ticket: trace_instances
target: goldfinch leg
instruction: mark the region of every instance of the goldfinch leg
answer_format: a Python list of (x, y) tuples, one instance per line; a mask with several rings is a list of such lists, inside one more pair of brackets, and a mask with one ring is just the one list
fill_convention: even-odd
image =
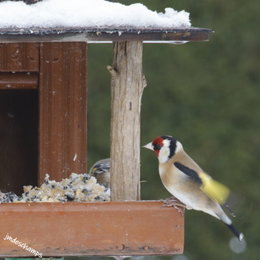
[(164, 200), (163, 201), (163, 206), (166, 207), (173, 207), (179, 212), (182, 214), (183, 214), (184, 210), (186, 207), (186, 205), (185, 205), (175, 197), (173, 196)]

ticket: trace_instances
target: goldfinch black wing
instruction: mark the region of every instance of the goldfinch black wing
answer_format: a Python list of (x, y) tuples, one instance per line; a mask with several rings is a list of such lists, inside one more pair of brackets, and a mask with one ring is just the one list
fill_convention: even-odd
[(182, 172), (188, 176), (195, 182), (200, 185), (204, 184), (203, 183), (201, 179), (196, 171), (178, 162), (174, 162), (174, 166), (180, 170)]

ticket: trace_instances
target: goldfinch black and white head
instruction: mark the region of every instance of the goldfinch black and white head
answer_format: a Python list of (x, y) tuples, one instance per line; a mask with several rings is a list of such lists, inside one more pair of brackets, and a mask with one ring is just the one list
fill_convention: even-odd
[(144, 146), (146, 148), (154, 151), (159, 161), (159, 173), (163, 184), (170, 193), (184, 204), (185, 204), (187, 209), (192, 209), (204, 212), (211, 215), (224, 222), (240, 241), (243, 239), (243, 234), (234, 227), (231, 220), (222, 209), (221, 205), (224, 205), (229, 195), (229, 189), (222, 184), (214, 180), (207, 174), (203, 171), (197, 163), (193, 161), (191, 157), (185, 152), (181, 143), (171, 136), (166, 135), (157, 137), (151, 142)]
[(183, 149), (182, 146), (182, 144), (174, 138), (170, 136), (158, 136), (150, 143), (149, 143), (143, 147), (154, 151), (160, 163), (164, 163), (171, 159), (176, 153), (177, 152)]

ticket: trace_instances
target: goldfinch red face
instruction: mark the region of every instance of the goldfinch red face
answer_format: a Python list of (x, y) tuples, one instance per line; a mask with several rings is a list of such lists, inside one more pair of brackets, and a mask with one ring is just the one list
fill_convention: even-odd
[(154, 151), (160, 162), (161, 163), (163, 163), (167, 161), (173, 157), (176, 152), (176, 149), (178, 145), (179, 147), (179, 143), (177, 140), (170, 136), (158, 136), (160, 137), (156, 137), (151, 143), (149, 143), (143, 147)]

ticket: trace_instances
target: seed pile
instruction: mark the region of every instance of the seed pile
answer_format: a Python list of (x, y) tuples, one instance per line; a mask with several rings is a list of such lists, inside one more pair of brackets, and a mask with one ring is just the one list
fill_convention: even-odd
[(87, 174), (80, 174), (72, 173), (69, 178), (66, 178), (58, 182), (54, 180), (50, 180), (50, 177), (47, 173), (44, 182), (40, 187), (27, 186), (23, 186), (24, 192), (21, 196), (17, 196), (15, 193), (11, 192), (4, 193), (0, 192), (0, 203), (21, 202), (68, 202), (72, 201), (77, 202), (109, 201), (110, 201), (110, 189), (102, 185), (98, 184), (96, 178)]

